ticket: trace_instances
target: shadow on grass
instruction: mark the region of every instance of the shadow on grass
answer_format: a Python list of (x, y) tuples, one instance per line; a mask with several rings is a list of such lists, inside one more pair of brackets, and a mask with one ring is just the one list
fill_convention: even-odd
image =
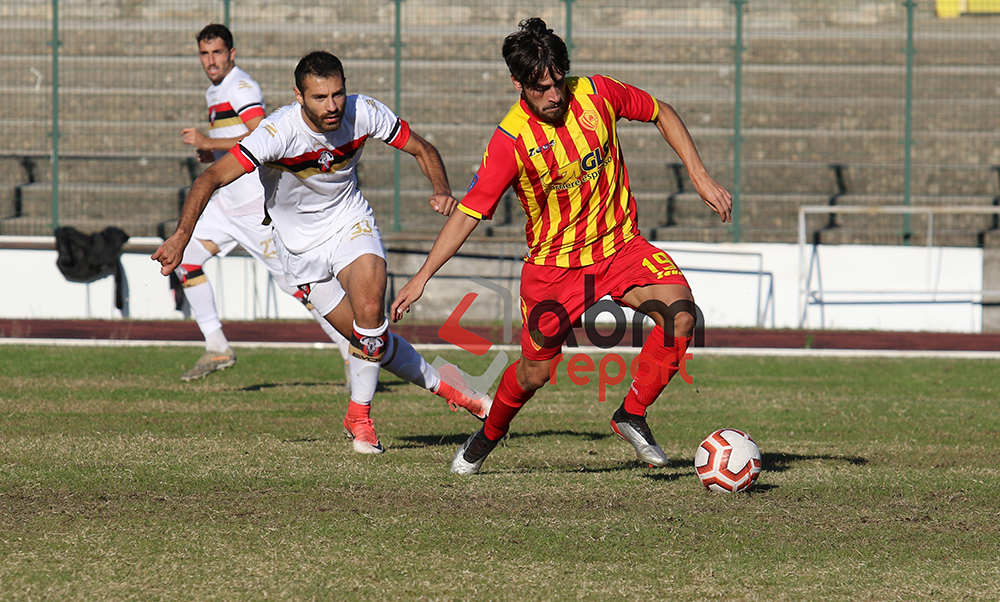
[[(244, 387), (237, 389), (238, 391), (249, 392), (256, 392), (270, 389), (300, 387), (331, 387), (341, 389), (345, 383), (344, 381), (330, 381), (326, 382), (289, 382), (263, 383)], [(396, 388), (400, 386), (410, 384), (403, 381), (385, 383), (379, 382), (376, 389), (376, 393), (392, 392)]]
[[(863, 466), (869, 462), (866, 458), (854, 456), (817, 454), (813, 455), (807, 455), (777, 452), (779, 453), (762, 453), (762, 472), (782, 472), (792, 469), (797, 462), (816, 461), (827, 461), (847, 463), (856, 466)], [(693, 457), (672, 457), (670, 465), (674, 467), (683, 466), (693, 466)], [(694, 474), (693, 470), (690, 474)]]
[[(397, 441), (406, 441), (409, 445), (396, 445), (396, 447), (420, 447), (445, 446), (459, 446), (477, 429), (474, 424), (467, 434), (454, 434), (435, 436), (412, 435), (398, 437)], [(560, 430), (546, 430), (530, 433), (516, 433), (509, 435), (502, 440), (500, 445), (505, 446), (513, 439), (535, 439), (545, 437), (570, 437), (586, 441), (599, 441), (614, 435), (601, 433)]]
[[(825, 461), (842, 462), (857, 466), (865, 465), (869, 462), (866, 458), (854, 456), (817, 454), (818, 455), (808, 455), (784, 453), (763, 453), (762, 458), (762, 473), (773, 473), (782, 472), (792, 469), (797, 462), (810, 461)], [(688, 477), (697, 477), (696, 470), (692, 470), (668, 472), (670, 473), (654, 472), (644, 475), (646, 478), (656, 481), (669, 482)], [(755, 483), (747, 493), (760, 493), (777, 489), (778, 485), (763, 483)], [(671, 458), (671, 467), (693, 467), (693, 458), (687, 457)], [(637, 461), (633, 464), (644, 467), (643, 463)]]
[(867, 464), (868, 460), (862, 457), (841, 455), (828, 455), (824, 454), (808, 455), (785, 453), (766, 453), (762, 454), (762, 470), (768, 472), (782, 472), (791, 469), (794, 463), (808, 461), (826, 461), (841, 462), (857, 466), (862, 466)]

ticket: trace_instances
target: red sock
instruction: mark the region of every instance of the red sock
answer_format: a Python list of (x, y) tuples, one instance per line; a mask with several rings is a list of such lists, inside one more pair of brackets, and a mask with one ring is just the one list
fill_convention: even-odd
[(370, 404), (359, 404), (350, 399), (347, 414), (347, 419), (352, 421), (359, 420), (364, 420), (370, 417)]
[(635, 378), (624, 400), (625, 412), (644, 417), (647, 407), (653, 403), (679, 369), (680, 360), (686, 353), (692, 337), (674, 337), (672, 346), (667, 347), (664, 342), (665, 332), (659, 325), (653, 329), (642, 348), (641, 355), (649, 360), (635, 364)]
[(516, 377), (517, 361), (506, 369), (494, 397), (492, 406), (483, 428), (485, 436), (492, 441), (497, 441), (507, 434), (510, 423), (522, 407), (532, 396), (534, 392), (526, 392), (518, 385)]

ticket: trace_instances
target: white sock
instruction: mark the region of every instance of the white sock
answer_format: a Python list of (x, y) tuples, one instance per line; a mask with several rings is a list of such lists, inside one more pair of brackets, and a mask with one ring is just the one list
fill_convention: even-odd
[(196, 321), (202, 333), (207, 337), (208, 333), (221, 330), (222, 326), (215, 303), (213, 290), (211, 285), (206, 279), (203, 283), (187, 287), (183, 289)]
[(412, 346), (408, 341), (393, 333), (389, 333), (390, 337), (388, 349), (382, 363), (382, 368), (393, 374), (414, 384), (434, 392), (438, 389), (440, 382), (440, 376), (437, 370), (427, 362)]
[(206, 346), (206, 351), (213, 352), (223, 352), (230, 346), (221, 328), (218, 329), (205, 334)]
[[(197, 239), (192, 239), (184, 250), (181, 265), (186, 267), (193, 266), (193, 270), (201, 270), (202, 274), (189, 280), (185, 277), (185, 284), (193, 285), (184, 287), (183, 291), (201, 332), (206, 340), (206, 350), (212, 352), (223, 352), (228, 346), (228, 342), (221, 331), (222, 325), (219, 318), (214, 298), (214, 291), (204, 272), (203, 264), (214, 255)], [(201, 283), (193, 284), (201, 279)]]
[(351, 374), (351, 399), (355, 402), (361, 404), (371, 403), (377, 386), (381, 361), (386, 351), (388, 320), (375, 329), (363, 329), (354, 323), (348, 364)]

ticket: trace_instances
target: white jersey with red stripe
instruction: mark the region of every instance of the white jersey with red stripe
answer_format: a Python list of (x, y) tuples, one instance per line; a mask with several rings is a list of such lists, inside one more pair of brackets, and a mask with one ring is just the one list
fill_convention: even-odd
[[(210, 86), (205, 94), (209, 117), (209, 137), (216, 139), (239, 137), (249, 132), (246, 122), (256, 117), (263, 117), (265, 113), (263, 96), (260, 86), (244, 71), (235, 65), (230, 72), (219, 84)], [(257, 175), (246, 175), (217, 191), (213, 198), (219, 205), (223, 212), (229, 215), (243, 215), (258, 211), (263, 217), (263, 205), (264, 191)], [(225, 151), (214, 151), (216, 159), (224, 155)]]
[(367, 216), (374, 222), (371, 207), (358, 188), (356, 167), (368, 138), (375, 137), (396, 148), (404, 147), (410, 136), (409, 126), (381, 102), (363, 95), (351, 95), (347, 97), (344, 117), (338, 130), (326, 133), (314, 132), (304, 119), (301, 105), (297, 102), (279, 109), (266, 118), (258, 128), (231, 150), (248, 172), (262, 166), (261, 180), (264, 186), (266, 210), (286, 249), (298, 254), (317, 247), (345, 227), (355, 223)]

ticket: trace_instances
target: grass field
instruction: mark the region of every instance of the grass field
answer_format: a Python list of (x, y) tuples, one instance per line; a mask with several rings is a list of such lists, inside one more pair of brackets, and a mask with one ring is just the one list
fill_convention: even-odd
[[(452, 413), (439, 398), (384, 373), (372, 415), (387, 452), (377, 457), (356, 455), (342, 433), (343, 373), (337, 351), (241, 349), (237, 366), (188, 385), (176, 378), (200, 354), (197, 348), (73, 348), (2, 346), (0, 355), (0, 600), (1000, 600), (1000, 364), (990, 360), (820, 359), (697, 356), (687, 365), (695, 383), (674, 382), (649, 412), (649, 422), (673, 464), (667, 469), (647, 469), (607, 425), (628, 384), (615, 386), (606, 405), (597, 403), (596, 384), (580, 387), (564, 379), (539, 393), (516, 418), (509, 439), (489, 457), (480, 475), (459, 478), (446, 472), (453, 451), (480, 423), (466, 413)], [(732, 495), (706, 492), (691, 467), (695, 448), (712, 430), (728, 426), (747, 430), (761, 446), (765, 469), (751, 493)], [(492, 357), (447, 356), (471, 373), (483, 372)]]

